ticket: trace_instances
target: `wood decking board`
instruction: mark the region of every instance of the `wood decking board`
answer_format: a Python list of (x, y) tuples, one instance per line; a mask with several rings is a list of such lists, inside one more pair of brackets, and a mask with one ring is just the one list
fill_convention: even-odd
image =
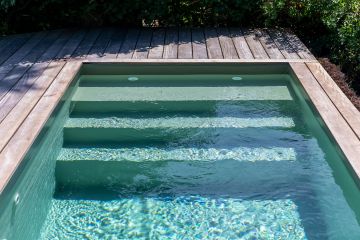
[(0, 52), (6, 48), (7, 48), (9, 44), (11, 44), (12, 39), (16, 38), (16, 35), (12, 35), (10, 36), (4, 37), (0, 37)]
[(95, 59), (103, 57), (105, 50), (107, 47), (110, 41), (112, 36), (114, 33), (114, 29), (110, 28), (107, 28), (103, 29), (94, 43), (86, 57), (88, 59)]
[(234, 43), (235, 48), (240, 59), (254, 59), (254, 57), (245, 39), (243, 32), (240, 28), (231, 28), (230, 31), (230, 36), (232, 39)]
[[(35, 89), (31, 91), (27, 91), (24, 96), (11, 111), (6, 116), (0, 120), (0, 134), (3, 138), (0, 138), (0, 153), (15, 132), (21, 124), (26, 118), (33, 108), (41, 98), (45, 92), (55, 79), (62, 69), (66, 63), (65, 61), (54, 61), (50, 63), (48, 67), (36, 81), (35, 83), (36, 85)], [(83, 31), (83, 34), (77, 35), (72, 35), (77, 37), (70, 42), (74, 45), (70, 48), (66, 45), (62, 47), (62, 48), (58, 54), (57, 57), (61, 58), (67, 56), (74, 57), (75, 51), (79, 46), (83, 36), (85, 35)]]
[(259, 39), (260, 38), (259, 34), (257, 34), (255, 30), (252, 30), (246, 29), (242, 32), (244, 32), (244, 36), (247, 43), (255, 59), (269, 59), (269, 57), (267, 53), (264, 48)]
[(267, 31), (269, 35), (273, 40), (276, 46), (286, 59), (299, 59), (300, 57), (292, 47), (290, 43), (288, 42), (284, 36), (279, 30), (273, 29), (269, 29), (265, 30)]
[(225, 59), (237, 59), (239, 58), (232, 39), (229, 31), (227, 28), (218, 28), (217, 31), (222, 52)]
[(266, 52), (268, 56), (272, 59), (283, 59), (285, 58), (281, 52), (278, 48), (275, 43), (270, 36), (265, 30), (257, 29), (255, 31), (257, 36), (259, 36), (259, 40)]
[(157, 29), (154, 29), (152, 37), (151, 44), (149, 51), (148, 58), (155, 59), (160, 59), (163, 57), (165, 38), (165, 29), (159, 28), (155, 28)]
[(122, 29), (118, 28), (115, 28), (112, 36), (107, 47), (106, 48), (102, 58), (107, 59), (114, 59), (117, 57), (119, 50), (120, 50), (124, 40), (126, 33), (126, 31)]
[(131, 59), (133, 55), (138, 39), (140, 31), (139, 29), (131, 29), (129, 30), (128, 30), (121, 48), (120, 48), (117, 58), (126, 59)]
[[(52, 32), (35, 46), (22, 60), (23, 63), (16, 65), (6, 76), (6, 77), (1, 80), (0, 91), (0, 99), (2, 99), (7, 92), (12, 88), (33, 65), (35, 63), (39, 60), (39, 63), (46, 61), (47, 56), (42, 57), (43, 54), (51, 45), (61, 33), (59, 30)], [(40, 64), (35, 66), (35, 71), (41, 71), (45, 64)]]
[(0, 109), (0, 123), (4, 118), (11, 110), (17, 103), (26, 93), (28, 89), (35, 88), (36, 90), (37, 86), (32, 87), (36, 81), (44, 72), (48, 67), (50, 63), (58, 54), (65, 44), (67, 39), (69, 38), (70, 32), (66, 31), (61, 34), (61, 35), (46, 51), (30, 68), (16, 83), (12, 88), (11, 91), (7, 92), (4, 97), (0, 101), (0, 106), (2, 106)]
[(208, 57), (211, 59), (223, 59), (223, 56), (222, 51), (217, 33), (216, 29), (210, 28), (206, 28), (205, 31), (206, 42), (208, 53)]
[(84, 38), (86, 34), (86, 32), (85, 30), (81, 30), (79, 31), (72, 31), (72, 34), (67, 41), (56, 57), (56, 59), (69, 59), (78, 47), (80, 43)]
[(18, 36), (17, 35), (8, 37), (3, 39), (0, 43), (0, 65), (6, 61), (7, 59), (13, 55), (15, 51), (19, 49), (29, 38), (32, 34), (22, 34)]
[(0, 139), (0, 151), (4, 148), (15, 132), (22, 123), (27, 116), (32, 110), (43, 94), (55, 78), (65, 64), (67, 62), (61, 61), (63, 62), (52, 62), (49, 66), (44, 72), (42, 76), (38, 79), (36, 83), (39, 87), (33, 92), (27, 92), (20, 100), (15, 107), (11, 109), (5, 117), (6, 118), (1, 119), (0, 126), (0, 133), (2, 137)]
[(9, 58), (3, 63), (1, 64), (0, 69), (0, 81), (16, 66), (14, 65), (18, 65), (22, 63), (24, 57), (32, 50), (33, 50), (36, 45), (45, 37), (47, 33), (45, 32), (41, 32), (35, 34), (20, 48)]
[(86, 58), (93, 45), (99, 36), (99, 35), (101, 31), (100, 29), (96, 29), (94, 30), (88, 30), (82, 41), (78, 47), (77, 47), (75, 52), (73, 58), (78, 59), (82, 59)]
[(183, 29), (179, 29), (179, 33), (178, 58), (183, 59), (189, 59), (193, 58), (192, 48), (191, 35), (191, 30), (187, 28)]
[(138, 41), (137, 42), (132, 58), (137, 59), (144, 59), (148, 58), (149, 49), (151, 44), (152, 37), (152, 33), (153, 31), (149, 28), (145, 28), (141, 30)]
[(195, 28), (191, 30), (192, 36), (192, 44), (193, 58), (196, 59), (207, 59), (208, 57), (206, 47), (205, 37), (204, 32), (202, 28)]
[(306, 64), (327, 94), (333, 103), (346, 120), (359, 139), (360, 139), (360, 112), (356, 108), (341, 90), (331, 78), (329, 75), (321, 65), (320, 63), (306, 63)]
[(288, 32), (283, 32), (283, 34), (286, 39), (290, 44), (297, 54), (303, 59), (315, 59), (315, 58), (308, 49), (300, 40), (297, 36), (292, 33)]
[(172, 28), (170, 28), (166, 30), (165, 43), (163, 57), (165, 59), (176, 59), (178, 55), (178, 46), (179, 38), (178, 29)]
[(300, 40), (293, 34), (279, 30), (267, 29), (243, 30), (239, 28), (212, 28), (202, 29), (176, 28), (134, 29), (112, 28), (95, 29), (76, 29), (25, 34), (0, 38), (0, 97), (0, 194), (18, 166), (70, 83), (74, 75), (80, 67), (83, 61), (125, 62), (138, 63), (152, 62), (159, 63), (226, 63), (288, 63), (295, 72), (314, 103), (320, 111), (325, 122), (334, 135), (341, 148), (348, 158), (356, 173), (360, 176), (360, 163), (355, 159), (360, 153), (359, 145), (360, 133), (360, 114), (336, 85), (310, 52)]

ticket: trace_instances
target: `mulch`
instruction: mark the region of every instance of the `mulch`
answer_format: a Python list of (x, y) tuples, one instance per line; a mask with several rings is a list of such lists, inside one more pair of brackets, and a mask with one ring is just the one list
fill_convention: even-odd
[(350, 87), (350, 83), (345, 74), (341, 72), (340, 67), (330, 62), (331, 61), (327, 58), (318, 58), (318, 60), (322, 65), (324, 68), (336, 83), (339, 87), (345, 94), (359, 111), (360, 111), (360, 96), (357, 96), (356, 92)]

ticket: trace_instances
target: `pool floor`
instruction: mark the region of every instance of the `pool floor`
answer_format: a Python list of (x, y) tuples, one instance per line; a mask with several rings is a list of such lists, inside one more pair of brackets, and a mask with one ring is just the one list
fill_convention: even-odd
[(41, 239), (360, 239), (360, 230), (356, 213), (351, 204), (358, 195), (347, 195), (351, 190), (344, 191), (339, 182), (350, 177), (345, 174), (345, 170), (335, 177), (332, 167), (343, 160), (309, 106), (293, 85), (289, 76), (283, 76), (270, 80), (263, 76), (249, 80), (224, 74), (210, 76), (205, 75), (176, 77), (165, 84), (164, 79), (173, 77), (164, 75), (158, 82), (154, 76), (116, 76), (112, 78), (99, 76), (83, 77), (72, 99), (71, 113), (63, 129), (64, 143), (56, 163), (56, 188), (49, 212), (41, 231)]

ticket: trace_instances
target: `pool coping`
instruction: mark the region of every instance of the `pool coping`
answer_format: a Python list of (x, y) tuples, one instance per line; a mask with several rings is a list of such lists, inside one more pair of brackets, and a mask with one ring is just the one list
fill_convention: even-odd
[(288, 64), (290, 69), (300, 82), (345, 156), (356, 180), (359, 182), (360, 178), (360, 135), (360, 113), (316, 60), (297, 59), (291, 60), (287, 59), (283, 60), (270, 59), (266, 60), (212, 59), (100, 59), (88, 60), (80, 59), (73, 59), (66, 61), (56, 61), (56, 63), (63, 65), (61, 70), (28, 115), (22, 117), (24, 120), (20, 126), (10, 126), (13, 130), (13, 134), (3, 138), (9, 137), (8, 141), (0, 141), (0, 161), (2, 166), (0, 169), (0, 195), (10, 180), (43, 127), (69, 86), (72, 81), (77, 75), (83, 64), (92, 63), (92, 64), (101, 63), (119, 64), (120, 63), (138, 64), (151, 63), (157, 64), (214, 63), (231, 63), (236, 64), (247, 63), (268, 64), (279, 63)]

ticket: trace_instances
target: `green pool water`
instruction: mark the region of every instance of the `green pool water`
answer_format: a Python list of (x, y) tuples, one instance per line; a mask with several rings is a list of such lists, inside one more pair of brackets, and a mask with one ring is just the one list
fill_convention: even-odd
[(360, 192), (344, 157), (301, 87), (286, 65), (220, 65), (215, 64), (193, 65), (97, 65), (89, 64), (82, 69), (61, 101), (7, 187), (0, 197), (0, 239), (223, 239), (360, 239)]

